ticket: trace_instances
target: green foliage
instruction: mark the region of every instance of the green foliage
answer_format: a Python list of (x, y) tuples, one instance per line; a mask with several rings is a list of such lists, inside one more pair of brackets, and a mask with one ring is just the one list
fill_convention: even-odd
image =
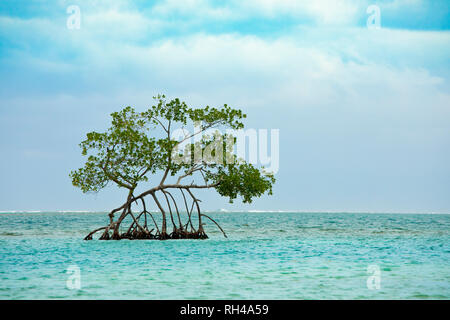
[(87, 156), (87, 160), (84, 167), (70, 173), (73, 185), (80, 188), (83, 192), (98, 191), (107, 185), (108, 182), (114, 182), (120, 187), (130, 189), (134, 189), (140, 181), (148, 181), (147, 174), (156, 172), (163, 162), (161, 157), (158, 153), (158, 146), (155, 138), (148, 137), (146, 123), (131, 107), (127, 107), (119, 112), (112, 113), (112, 126), (104, 133), (91, 132), (87, 134), (86, 139), (80, 145), (83, 156)]
[[(212, 135), (204, 134), (207, 129), (222, 128), (240, 129), (244, 127), (242, 120), (247, 116), (240, 110), (233, 109), (225, 105), (221, 108), (207, 107), (200, 109), (191, 108), (177, 98), (167, 102), (163, 94), (155, 97), (157, 103), (146, 111), (139, 113), (129, 106), (120, 111), (112, 113), (111, 127), (105, 133), (89, 132), (81, 145), (82, 155), (88, 157), (84, 167), (71, 172), (72, 184), (85, 192), (97, 192), (111, 182), (132, 192), (140, 182), (148, 182), (156, 172), (163, 172), (171, 176), (177, 175), (192, 176), (196, 173), (201, 173), (206, 187), (214, 187), (220, 195), (229, 197), (230, 203), (240, 195), (244, 203), (250, 203), (254, 197), (258, 197), (265, 193), (272, 194), (272, 185), (275, 181), (273, 175), (265, 172), (248, 163), (238, 160), (232, 152), (236, 139), (229, 135), (218, 132)], [(186, 137), (184, 150), (179, 150), (180, 142), (173, 139), (171, 133), (175, 126), (182, 127), (193, 124), (197, 125), (198, 131)], [(197, 135), (201, 136), (196, 143), (189, 143), (189, 139)]]
[(164, 95), (158, 95), (155, 99), (158, 103), (142, 114), (146, 118), (155, 125), (161, 125), (165, 129), (169, 129), (169, 125), (165, 127), (162, 123), (161, 118), (172, 123), (177, 122), (183, 125), (187, 125), (188, 121), (195, 122), (203, 122), (203, 129), (204, 129), (218, 125), (225, 125), (235, 129), (240, 129), (244, 127), (243, 123), (239, 121), (247, 116), (240, 110), (233, 109), (225, 104), (221, 109), (207, 106), (202, 109), (194, 109), (187, 106), (185, 102), (181, 102), (178, 98), (174, 99), (167, 103)]
[(239, 196), (241, 196), (244, 203), (251, 203), (254, 197), (259, 197), (266, 192), (270, 195), (272, 195), (272, 184), (275, 183), (275, 179), (272, 174), (263, 171), (258, 169), (251, 164), (243, 162), (243, 163), (230, 164), (225, 166), (219, 167), (217, 173), (211, 173), (207, 176), (214, 182), (220, 182), (215, 188), (219, 194), (229, 198), (230, 203)]

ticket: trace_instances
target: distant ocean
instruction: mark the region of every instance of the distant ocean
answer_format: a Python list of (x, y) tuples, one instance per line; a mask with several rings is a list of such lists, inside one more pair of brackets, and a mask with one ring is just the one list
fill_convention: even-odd
[[(207, 222), (206, 231), (210, 240), (180, 240), (158, 241), (151, 240), (83, 241), (83, 237), (90, 231), (107, 223), (107, 213), (59, 212), (0, 212), (0, 299), (450, 299), (450, 215), (440, 214), (293, 213), (285, 212), (218, 212), (209, 214), (219, 222), (229, 236), (226, 240), (214, 224)], [(68, 289), (68, 270), (80, 269), (80, 289)]]

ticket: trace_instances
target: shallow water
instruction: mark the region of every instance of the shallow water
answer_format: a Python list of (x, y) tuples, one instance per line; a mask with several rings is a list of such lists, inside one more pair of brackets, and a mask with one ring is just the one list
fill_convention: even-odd
[[(211, 222), (207, 222), (206, 230), (210, 240), (180, 240), (158, 241), (146, 240), (96, 241), (82, 241), (83, 237), (91, 230), (106, 224), (106, 213), (50, 213), (18, 213), (0, 213), (0, 299), (450, 299), (450, 215), (426, 214), (367, 214), (331, 213), (211, 213), (229, 235), (226, 240)], [(81, 269), (81, 290), (67, 289), (67, 268), (74, 265)], [(368, 265), (376, 265), (380, 270), (380, 289), (370, 290), (367, 285)]]

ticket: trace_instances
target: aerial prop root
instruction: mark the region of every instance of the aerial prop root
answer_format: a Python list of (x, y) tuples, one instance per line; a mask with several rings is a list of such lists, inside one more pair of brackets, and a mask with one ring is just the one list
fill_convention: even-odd
[[(208, 237), (203, 228), (202, 217), (210, 220), (216, 225), (227, 239), (227, 235), (219, 224), (214, 219), (200, 211), (199, 201), (189, 189), (185, 189), (191, 198), (192, 203), (189, 207), (186, 196), (182, 188), (179, 188), (183, 197), (183, 201), (187, 212), (187, 221), (184, 223), (181, 218), (178, 206), (174, 197), (169, 191), (163, 189), (161, 191), (166, 201), (169, 215), (174, 230), (170, 233), (164, 231), (158, 224), (153, 214), (148, 210), (143, 195), (137, 197), (131, 196), (127, 202), (120, 207), (113, 210), (109, 213), (110, 220), (108, 225), (96, 229), (90, 232), (83, 240), (92, 240), (94, 234), (103, 231), (98, 240), (116, 240), (125, 239), (134, 240), (140, 239), (155, 240), (178, 239), (207, 239)], [(131, 217), (131, 223), (125, 231), (121, 233), (120, 228), (126, 217)], [(198, 227), (195, 229), (192, 219), (194, 208), (197, 208), (198, 220)], [(142, 210), (137, 213), (131, 210), (133, 203), (142, 205)], [(121, 216), (116, 220), (114, 220), (114, 214), (121, 211)], [(161, 214), (165, 216), (164, 209), (160, 207)]]

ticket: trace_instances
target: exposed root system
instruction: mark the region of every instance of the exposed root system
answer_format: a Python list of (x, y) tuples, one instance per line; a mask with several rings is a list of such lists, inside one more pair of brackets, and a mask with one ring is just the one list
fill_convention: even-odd
[[(176, 200), (168, 190), (160, 190), (165, 198), (168, 210), (165, 209), (158, 199), (155, 191), (140, 196), (136, 198), (130, 194), (126, 203), (120, 207), (111, 211), (109, 215), (110, 220), (108, 225), (94, 230), (87, 235), (83, 240), (92, 240), (94, 234), (101, 233), (99, 240), (119, 240), (123, 239), (136, 240), (157, 240), (180, 239), (207, 239), (208, 237), (203, 228), (202, 216), (208, 219), (218, 227), (225, 237), (227, 237), (224, 231), (214, 219), (200, 212), (200, 200), (195, 197), (189, 188), (184, 188), (188, 195), (191, 197), (192, 205), (188, 207), (188, 201), (183, 189), (179, 188), (183, 198), (187, 214), (187, 221), (183, 224)], [(161, 212), (151, 214), (147, 209), (145, 198), (149, 194)], [(131, 223), (125, 231), (121, 230), (121, 226), (126, 218), (131, 218)], [(142, 211), (138, 214), (132, 212), (132, 205), (138, 205), (142, 206)], [(192, 221), (194, 206), (197, 210), (196, 219), (198, 223), (197, 229)], [(170, 217), (170, 222), (173, 228), (171, 233), (167, 232), (167, 213)], [(161, 214), (161, 226), (159, 226), (154, 216), (156, 214)], [(120, 216), (116, 219), (114, 219), (116, 213), (121, 212)]]

